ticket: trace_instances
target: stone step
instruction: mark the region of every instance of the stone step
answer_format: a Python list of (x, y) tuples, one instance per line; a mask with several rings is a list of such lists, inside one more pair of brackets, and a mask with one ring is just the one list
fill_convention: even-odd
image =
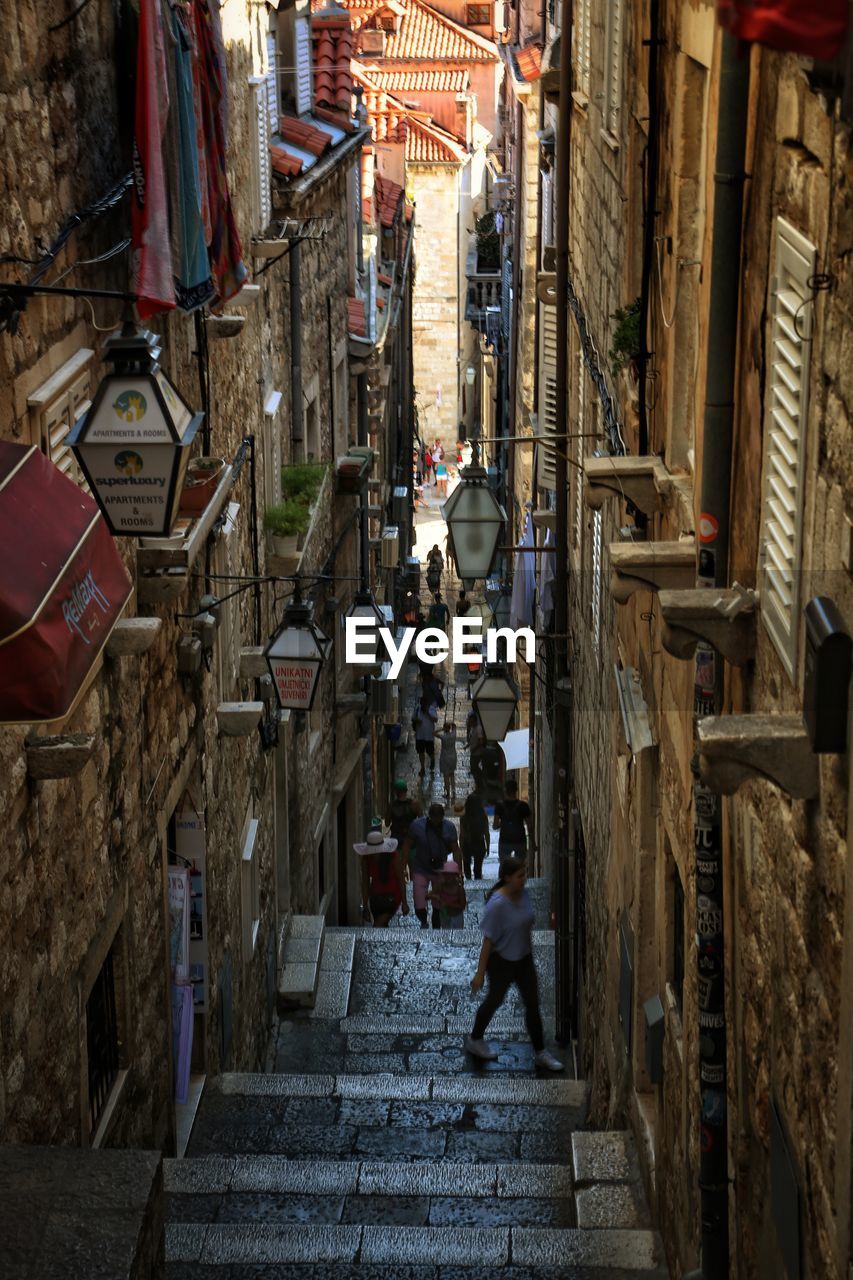
[[(216, 1223), (212, 1224), (172, 1223), (166, 1227), (166, 1259), (168, 1263), (200, 1264), (204, 1267), (310, 1264), (334, 1265), (336, 1277), (340, 1264), (376, 1265), (398, 1268), (415, 1266), (428, 1258), (430, 1266), (471, 1270), (472, 1279), (508, 1266), (534, 1268), (553, 1275), (584, 1274), (584, 1268), (612, 1270), (638, 1275), (661, 1275), (662, 1250), (658, 1234), (650, 1230), (624, 1230), (600, 1231), (519, 1226), (457, 1227), (363, 1224)], [(190, 1276), (194, 1273), (185, 1267), (182, 1274)], [(282, 1276), (294, 1274), (288, 1269)]]
[(292, 916), (283, 950), (281, 969), (278, 982), (278, 1005), (281, 1011), (297, 1008), (314, 1009), (321, 970), (321, 962), (324, 945), (325, 919), (320, 915)]
[(377, 1075), (368, 1080), (359, 1075), (334, 1074), (227, 1073), (215, 1079), (204, 1095), (202, 1108), (217, 1094), (233, 1097), (262, 1097), (276, 1099), (336, 1097), (346, 1099), (437, 1101), (498, 1104), (560, 1106), (579, 1108), (586, 1104), (586, 1082), (557, 1077), (537, 1078), (515, 1078), (468, 1075), (462, 1077)]

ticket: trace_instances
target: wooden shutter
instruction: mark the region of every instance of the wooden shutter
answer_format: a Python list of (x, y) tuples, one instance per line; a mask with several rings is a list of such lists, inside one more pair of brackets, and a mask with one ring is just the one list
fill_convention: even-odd
[(575, 62), (577, 73), (577, 87), (582, 94), (589, 96), (589, 82), (591, 47), (591, 23), (590, 0), (578, 0), (576, 11), (575, 32)]
[(771, 288), (770, 329), (768, 348), (769, 362), (766, 405), (761, 560), (763, 579), (761, 610), (763, 621), (792, 680), (795, 675), (799, 624), (805, 431), (807, 418), (810, 333), (809, 280), (816, 267), (816, 249), (782, 218), (776, 220), (776, 273)]
[(270, 123), (269, 86), (270, 75), (268, 71), (265, 83), (255, 87), (257, 163), (257, 178), (258, 186), (257, 199), (256, 230), (263, 232), (270, 223), (272, 214), (271, 201), (271, 184), (272, 180), (270, 156)]
[(605, 74), (605, 114), (604, 125), (606, 130), (616, 138), (619, 134), (621, 99), (622, 60), (624, 32), (623, 0), (610, 0), (608, 12), (607, 43), (607, 64)]
[(89, 488), (73, 454), (67, 443), (67, 438), (76, 421), (90, 407), (91, 381), (91, 363), (94, 353), (91, 349), (83, 348), (67, 361), (39, 388), (28, 399), (28, 405), (33, 416), (32, 440), (62, 472), (87, 492)]
[(542, 173), (541, 184), (542, 218), (542, 242), (543, 248), (554, 244), (553, 218), (553, 182), (551, 172)]
[(592, 523), (592, 547), (591, 551), (592, 565), (591, 596), (591, 616), (594, 647), (598, 650), (600, 646), (601, 630), (601, 590), (603, 547), (603, 525), (602, 512), (594, 509)]
[[(543, 434), (555, 435), (557, 431), (556, 406), (556, 367), (557, 355), (556, 306), (540, 305), (540, 372), (539, 395), (539, 420)], [(537, 451), (537, 482), (540, 488), (555, 490), (554, 448), (540, 442)]]
[(269, 30), (267, 36), (267, 69), (265, 79), (268, 122), (267, 130), (269, 137), (279, 134), (280, 122), (279, 65), (277, 36), (274, 30)]
[(312, 73), (310, 24), (307, 18), (299, 17), (294, 19), (295, 82), (296, 92), (296, 112), (300, 115), (311, 110), (312, 102)]
[[(573, 469), (575, 502), (573, 540), (575, 549), (580, 550), (582, 538), (584, 500), (583, 495), (583, 471)], [(583, 352), (578, 350), (578, 386), (576, 431), (580, 438), (585, 431), (586, 417), (586, 373)], [(586, 451), (584, 439), (578, 438), (575, 453), (576, 459), (580, 464)]]

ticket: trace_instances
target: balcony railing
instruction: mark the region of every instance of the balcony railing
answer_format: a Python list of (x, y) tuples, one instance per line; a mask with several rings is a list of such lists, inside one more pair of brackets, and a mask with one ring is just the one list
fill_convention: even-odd
[(465, 312), (465, 320), (472, 324), (481, 332), (486, 333), (489, 313), (494, 315), (494, 309), (500, 309), (502, 294), (501, 273), (497, 271), (468, 271), (467, 276), (467, 288)]

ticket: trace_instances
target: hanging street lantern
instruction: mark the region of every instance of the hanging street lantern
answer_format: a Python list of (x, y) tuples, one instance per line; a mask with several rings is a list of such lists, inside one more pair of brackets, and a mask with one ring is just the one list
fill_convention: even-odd
[(521, 694), (503, 664), (490, 664), (471, 688), (471, 698), (480, 720), (487, 742), (502, 742), (511, 725)]
[(501, 532), (506, 520), (505, 512), (487, 483), (487, 471), (479, 465), (471, 465), (462, 472), (460, 482), (442, 508), (442, 515), (448, 526), (453, 555), (459, 577), (466, 583), (489, 576)]
[(193, 413), (158, 365), (159, 352), (154, 335), (126, 326), (121, 335), (108, 341), (105, 354), (114, 367), (102, 380), (90, 408), (77, 422), (67, 440), (84, 472), (95, 499), (113, 536), (168, 536), (175, 521), (192, 444), (205, 415)]
[(379, 649), (380, 643), (379, 628), (386, 625), (386, 619), (376, 602), (372, 593), (367, 588), (363, 588), (355, 594), (353, 601), (346, 614), (346, 618), (363, 620), (371, 622), (374, 628), (374, 639), (372, 644), (364, 634), (360, 639), (359, 646), (361, 652), (369, 652), (372, 656), (360, 659), (359, 665), (374, 666), (379, 662)]
[(281, 708), (294, 711), (310, 711), (312, 706), (321, 670), (331, 648), (331, 641), (313, 621), (313, 605), (295, 597), (286, 607), (281, 625), (266, 645), (264, 653)]

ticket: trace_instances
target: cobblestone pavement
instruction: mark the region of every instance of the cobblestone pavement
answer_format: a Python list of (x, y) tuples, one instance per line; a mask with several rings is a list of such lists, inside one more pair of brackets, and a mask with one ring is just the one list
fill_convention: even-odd
[[(498, 875), (494, 845), (481, 881), (469, 882), (465, 929), (422, 931), (413, 915), (385, 929), (326, 929), (315, 1007), (279, 1019), (271, 1046), (268, 1074), (223, 1076), (207, 1085), (185, 1160), (167, 1162), (167, 1279), (174, 1280), (478, 1280), (499, 1275), (505, 1280), (622, 1280), (666, 1277), (659, 1237), (651, 1228), (633, 1142), (628, 1134), (586, 1132), (586, 1086), (576, 1079), (570, 1047), (563, 1074), (536, 1071), (518, 999), (513, 992), (488, 1028), (498, 1058), (478, 1063), (461, 1049), (479, 999), (469, 991), (481, 941), (478, 925), (487, 888)], [(548, 929), (548, 885), (529, 882), (537, 912), (534, 948), (547, 1039), (553, 1042), (554, 936)], [(447, 700), (464, 738), (464, 695), (450, 680)], [(419, 547), (423, 555), (436, 540), (428, 509), (419, 521)], [(414, 751), (400, 752), (399, 771), (417, 783)], [(467, 762), (461, 746), (458, 789), (464, 796)], [(427, 774), (424, 800), (437, 793)]]

